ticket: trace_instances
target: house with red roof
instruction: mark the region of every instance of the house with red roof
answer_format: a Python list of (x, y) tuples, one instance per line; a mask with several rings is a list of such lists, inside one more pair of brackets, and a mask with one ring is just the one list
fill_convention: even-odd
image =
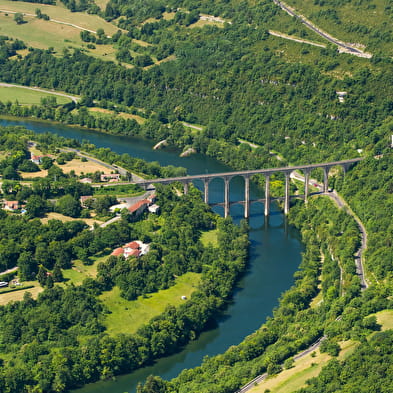
[(81, 196), (80, 197), (80, 202), (82, 207), (86, 208), (87, 206), (86, 201), (91, 200), (89, 199), (95, 200), (92, 195), (83, 195)]
[(40, 156), (31, 154), (31, 161), (36, 164), (39, 165), (41, 164), (42, 158), (44, 156)]
[(11, 211), (15, 211), (22, 207), (21, 206), (18, 201), (4, 201), (3, 205), (3, 209), (6, 210)]
[(114, 249), (112, 253), (110, 254), (113, 256), (120, 256), (124, 254), (124, 249), (121, 247)]
[(111, 254), (113, 256), (124, 256), (126, 259), (132, 256), (137, 258), (145, 254), (149, 251), (149, 245), (142, 242), (142, 241), (137, 240), (135, 241), (130, 242), (123, 246), (115, 249)]
[(151, 202), (147, 199), (143, 199), (137, 202), (133, 205), (128, 208), (129, 213), (135, 217), (133, 218), (135, 218), (139, 217), (142, 213), (146, 211)]

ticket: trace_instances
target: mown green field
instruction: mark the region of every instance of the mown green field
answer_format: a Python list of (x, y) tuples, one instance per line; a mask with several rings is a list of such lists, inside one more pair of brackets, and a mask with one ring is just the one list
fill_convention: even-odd
[(94, 263), (90, 265), (85, 265), (82, 261), (78, 260), (73, 260), (73, 268), (69, 269), (63, 270), (63, 276), (65, 280), (66, 285), (72, 284), (75, 285), (81, 285), (83, 281), (87, 278), (95, 278), (97, 273), (97, 265), (101, 262), (105, 262), (109, 255), (93, 258), (94, 259)]
[(202, 243), (205, 247), (209, 245), (210, 244), (215, 247), (216, 246), (218, 245), (218, 239), (217, 237), (218, 233), (218, 229), (214, 229), (206, 232), (203, 232), (200, 239)]
[[(85, 12), (72, 12), (69, 10), (60, 2), (55, 5), (49, 5), (33, 3), (18, 1), (0, 0), (0, 10), (6, 10), (18, 12), (29, 13), (35, 15), (35, 10), (38, 8), (52, 19), (76, 25), (82, 28), (95, 31), (100, 28), (103, 28), (108, 35), (114, 34), (118, 29), (116, 26), (108, 22), (96, 15), (84, 13)], [(52, 21), (44, 21), (44, 22), (56, 25), (58, 24)], [(9, 14), (12, 20), (13, 20), (13, 15)], [(23, 26), (22, 24), (17, 27)]]
[(4, 87), (0, 86), (0, 101), (5, 102), (9, 101), (14, 102), (17, 100), (19, 104), (26, 105), (40, 104), (42, 98), (55, 97), (58, 104), (65, 104), (71, 101), (71, 99), (65, 97), (59, 96), (49, 93), (45, 93), (17, 87)]
[(116, 286), (110, 291), (103, 293), (100, 298), (111, 313), (106, 316), (104, 323), (108, 330), (108, 334), (129, 333), (135, 333), (139, 327), (146, 323), (152, 318), (162, 313), (168, 305), (178, 306), (186, 301), (181, 298), (183, 295), (189, 298), (196, 289), (200, 280), (200, 274), (189, 272), (177, 278), (175, 285), (168, 289), (159, 291), (144, 298), (141, 295), (136, 301), (128, 301), (120, 297), (120, 289)]
[[(80, 38), (80, 33), (84, 28), (94, 32), (101, 27), (107, 35), (112, 35), (119, 29), (96, 15), (78, 12), (73, 13), (60, 4), (55, 6), (51, 5), (0, 0), (0, 19), (0, 35), (4, 35), (24, 41), (27, 46), (43, 49), (54, 48), (55, 52), (61, 54), (65, 48), (79, 48), (87, 51), (86, 44)], [(114, 60), (114, 56), (110, 56), (115, 49), (106, 45), (97, 46), (96, 50), (88, 50), (91, 55), (107, 60)], [(12, 12), (19, 12), (32, 15), (25, 15), (24, 19), (27, 23), (17, 25)], [(35, 18), (35, 11), (38, 7), (42, 13), (49, 15), (51, 19), (47, 21)], [(10, 11), (10, 13), (3, 12)], [(72, 24), (76, 26), (68, 25)]]

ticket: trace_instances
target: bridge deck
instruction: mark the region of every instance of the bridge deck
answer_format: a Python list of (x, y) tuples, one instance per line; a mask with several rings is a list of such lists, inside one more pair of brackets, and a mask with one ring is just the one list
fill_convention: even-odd
[(180, 177), (168, 178), (152, 179), (144, 181), (139, 181), (135, 184), (145, 185), (157, 183), (166, 184), (164, 183), (181, 182), (190, 182), (194, 180), (210, 180), (216, 178), (229, 178), (237, 176), (251, 176), (257, 174), (269, 175), (278, 172), (290, 173), (296, 170), (312, 170), (318, 168), (329, 168), (335, 166), (344, 166), (361, 161), (364, 158), (356, 158), (347, 160), (316, 164), (310, 164), (287, 167), (272, 168), (266, 169), (249, 170), (218, 173), (195, 175), (186, 176)]

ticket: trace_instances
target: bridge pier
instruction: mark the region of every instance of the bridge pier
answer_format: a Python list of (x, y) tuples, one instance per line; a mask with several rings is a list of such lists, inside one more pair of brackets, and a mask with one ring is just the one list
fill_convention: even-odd
[(209, 202), (209, 184), (211, 180), (212, 179), (205, 179), (207, 178), (203, 179), (204, 187), (204, 201), (207, 205)]
[(244, 218), (248, 219), (249, 218), (250, 208), (250, 180), (249, 176), (244, 176), (245, 186), (245, 195), (244, 214)]
[(325, 167), (323, 168), (324, 174), (323, 191), (325, 193), (329, 192), (328, 191), (328, 178), (330, 167)]
[(308, 202), (309, 188), (310, 175), (310, 171), (305, 170), (304, 173), (304, 180), (305, 178), (304, 185), (304, 200), (306, 204)]
[(264, 214), (265, 216), (269, 216), (270, 210), (270, 175), (265, 175), (265, 199)]
[(323, 192), (327, 193), (329, 188), (328, 179), (330, 169), (339, 164), (346, 172), (353, 164), (362, 160), (362, 158), (353, 159), (317, 164), (300, 165), (292, 167), (273, 168), (253, 170), (247, 170), (235, 172), (219, 173), (198, 175), (184, 176), (172, 178), (160, 179), (154, 179), (139, 181), (131, 184), (138, 184), (146, 190), (151, 186), (158, 184), (170, 184), (176, 182), (183, 183), (184, 190), (184, 194), (188, 193), (189, 184), (196, 179), (204, 182), (204, 201), (209, 204), (209, 184), (212, 179), (217, 178), (223, 179), (224, 183), (224, 203), (219, 203), (220, 206), (224, 205), (224, 214), (226, 218), (230, 212), (230, 197), (229, 195), (230, 181), (234, 176), (242, 176), (245, 180), (245, 200), (240, 202), (245, 206), (244, 216), (249, 218), (251, 201), (250, 200), (250, 190), (249, 179), (255, 174), (260, 174), (265, 176), (265, 194), (264, 203), (264, 212), (265, 216), (269, 216), (271, 199), (270, 192), (270, 178), (272, 174), (279, 172), (285, 174), (285, 184), (284, 213), (288, 214), (290, 206), (290, 175), (292, 171), (299, 170), (303, 171), (305, 179), (304, 194), (305, 203), (309, 196), (309, 186), (311, 171), (315, 169), (320, 168), (324, 171)]
[(187, 181), (183, 183), (183, 189), (184, 195), (187, 195), (189, 190), (189, 184)]
[(229, 214), (230, 209), (229, 200), (229, 193), (230, 179), (232, 178), (228, 177), (223, 177), (224, 181), (224, 217), (227, 218)]
[(289, 212), (290, 202), (290, 172), (285, 172), (285, 190), (284, 209), (284, 213), (286, 216)]

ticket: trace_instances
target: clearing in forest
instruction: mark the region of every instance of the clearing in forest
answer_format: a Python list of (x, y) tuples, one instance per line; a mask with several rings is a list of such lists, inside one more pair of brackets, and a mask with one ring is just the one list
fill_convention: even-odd
[(176, 283), (171, 287), (146, 296), (139, 296), (137, 300), (129, 301), (120, 296), (120, 290), (116, 285), (112, 290), (103, 293), (100, 298), (111, 313), (107, 315), (103, 323), (107, 328), (109, 334), (128, 333), (135, 333), (143, 324), (147, 323), (150, 319), (163, 313), (168, 305), (177, 306), (185, 302), (182, 298), (183, 295), (188, 299), (197, 288), (200, 280), (200, 274), (189, 272), (175, 279)]
[(0, 86), (0, 100), (4, 103), (8, 101), (14, 102), (17, 100), (19, 104), (24, 105), (38, 105), (41, 103), (41, 99), (46, 98), (51, 98), (55, 97), (58, 104), (62, 105), (72, 101), (71, 99), (53, 94), (49, 92), (47, 93), (32, 90), (21, 87), (8, 87)]

